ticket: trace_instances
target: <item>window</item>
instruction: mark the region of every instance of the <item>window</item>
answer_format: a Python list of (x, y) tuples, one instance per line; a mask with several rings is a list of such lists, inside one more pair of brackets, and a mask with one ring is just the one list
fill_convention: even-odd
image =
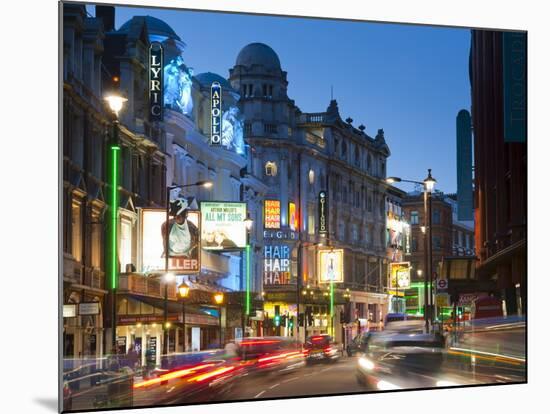
[(277, 132), (277, 125), (275, 124), (266, 123), (265, 125), (264, 123), (264, 133), (267, 134), (276, 134)]
[(271, 176), (275, 177), (277, 174), (277, 165), (276, 163), (272, 161), (268, 161), (265, 165), (265, 175), (267, 176)]
[(442, 244), (441, 237), (439, 236), (433, 236), (433, 248), (437, 250), (441, 250), (442, 248)]
[(120, 225), (120, 250), (119, 254), (120, 258), (120, 271), (124, 273), (126, 270), (127, 265), (132, 263), (132, 225), (131, 221), (127, 218), (121, 218)]
[(73, 200), (72, 207), (72, 254), (76, 261), (81, 262), (82, 258), (82, 230), (83, 224), (82, 209), (82, 205), (79, 201)]
[(369, 172), (371, 171), (372, 163), (372, 158), (370, 154), (367, 154), (367, 163), (366, 167)]
[(101, 241), (102, 227), (100, 224), (100, 218), (98, 214), (94, 214), (92, 217), (91, 234), (91, 266), (97, 268), (101, 268), (101, 256), (102, 258)]
[(342, 142), (341, 155), (342, 157), (346, 157), (347, 155), (347, 145), (345, 141)]
[(373, 201), (372, 196), (370, 193), (368, 196), (367, 206), (367, 210), (368, 212), (372, 212), (372, 207)]
[(441, 224), (441, 214), (440, 210), (437, 209), (433, 211), (433, 217), (432, 215), (433, 224)]
[(411, 224), (418, 224), (419, 222), (419, 216), (418, 211), (411, 211), (410, 220)]
[(245, 122), (244, 125), (244, 134), (247, 138), (248, 137), (252, 135), (252, 126), (250, 122)]
[(310, 169), (308, 175), (309, 182), (312, 186), (314, 184), (315, 180), (315, 173), (313, 169)]
[(411, 249), (413, 253), (418, 251), (418, 241), (416, 237), (412, 237)]
[(309, 203), (308, 208), (308, 234), (311, 235), (315, 235), (315, 230), (316, 232), (315, 225), (316, 220), (315, 211), (315, 205)]

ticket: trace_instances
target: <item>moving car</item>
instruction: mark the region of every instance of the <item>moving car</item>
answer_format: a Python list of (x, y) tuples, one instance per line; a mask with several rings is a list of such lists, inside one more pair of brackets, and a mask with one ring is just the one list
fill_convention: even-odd
[(346, 346), (346, 351), (347, 355), (351, 357), (359, 353), (363, 353), (367, 352), (368, 348), (368, 343), (371, 339), (376, 333), (367, 331), (354, 336), (356, 337)]
[(386, 315), (384, 323), (384, 331), (404, 332), (413, 333), (420, 333), (424, 332), (425, 325), (425, 321), (423, 315), (413, 315), (401, 313), (390, 313)]
[(267, 337), (247, 337), (235, 342), (235, 349), (236, 359), (240, 361), (240, 365), (245, 366), (249, 373), (260, 372), (288, 372), (304, 365), (304, 358), (301, 343), (293, 338), (287, 337), (265, 336)]
[(398, 333), (393, 332), (371, 336), (367, 351), (361, 354), (357, 366), (356, 375), (358, 383), (368, 389), (379, 390), (411, 388), (421, 388), (454, 385), (449, 379), (443, 378), (441, 370), (445, 348), (443, 336), (438, 334), (410, 333)]
[(342, 352), (339, 344), (335, 343), (330, 335), (326, 334), (322, 334), (320, 335), (314, 335), (307, 338), (304, 346), (304, 350), (306, 355), (306, 363), (310, 363), (322, 361), (327, 362), (335, 361), (340, 357)]

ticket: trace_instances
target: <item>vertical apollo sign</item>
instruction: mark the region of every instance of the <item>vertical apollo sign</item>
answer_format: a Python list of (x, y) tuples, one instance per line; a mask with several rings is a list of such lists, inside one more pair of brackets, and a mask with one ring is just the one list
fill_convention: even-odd
[(150, 44), (149, 53), (149, 121), (163, 121), (163, 62), (163, 49), (161, 43), (155, 42)]
[(221, 145), (221, 129), (222, 101), (221, 94), (222, 92), (220, 83), (216, 81), (212, 83), (211, 88), (211, 132), (210, 145), (215, 146)]
[(328, 201), (327, 192), (323, 190), (319, 192), (318, 209), (318, 221), (319, 235), (326, 237), (328, 236)]

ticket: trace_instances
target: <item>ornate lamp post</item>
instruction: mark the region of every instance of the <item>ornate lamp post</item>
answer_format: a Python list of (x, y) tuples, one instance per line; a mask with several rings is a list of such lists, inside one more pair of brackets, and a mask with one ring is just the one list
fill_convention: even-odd
[(219, 292), (214, 295), (214, 299), (215, 303), (219, 306), (219, 340), (220, 348), (224, 347), (223, 346), (222, 335), (222, 306), (224, 299), (224, 294), (220, 292)]

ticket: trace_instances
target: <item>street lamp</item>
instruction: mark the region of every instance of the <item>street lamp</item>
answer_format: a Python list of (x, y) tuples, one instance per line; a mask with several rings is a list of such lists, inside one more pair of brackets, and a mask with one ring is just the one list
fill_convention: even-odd
[[(169, 227), (170, 215), (170, 192), (175, 189), (179, 188), (181, 189), (195, 186), (207, 188), (211, 188), (213, 185), (212, 181), (206, 180), (202, 180), (191, 184), (175, 185), (167, 187), (166, 196), (166, 233), (164, 237), (165, 265), (165, 273), (168, 274), (169, 270), (169, 258), (170, 256), (169, 251), (170, 225)], [(164, 320), (166, 326), (167, 318), (167, 284), (165, 284), (164, 301)], [(164, 334), (163, 353), (167, 355), (167, 343), (168, 333), (165, 325)]]
[(245, 287), (246, 291), (245, 296), (245, 309), (244, 314), (242, 320), (243, 329), (242, 335), (244, 338), (245, 334), (245, 329), (248, 324), (248, 320), (250, 313), (251, 306), (250, 291), (250, 269), (251, 271), (250, 236), (251, 230), (253, 226), (253, 220), (250, 216), (250, 212), (247, 212), (247, 217), (243, 220), (246, 228), (246, 244), (245, 249), (246, 263), (246, 267), (245, 271), (246, 275)]
[[(428, 175), (424, 181), (406, 180), (399, 177), (386, 177), (386, 183), (391, 184), (398, 182), (404, 182), (411, 183), (423, 186), (424, 190), (424, 225), (420, 227), (424, 237), (424, 259), (425, 265), (424, 290), (425, 294), (424, 303), (424, 308), (425, 328), (428, 333), (430, 325), (429, 308), (431, 300), (432, 261), (432, 245), (431, 241), (432, 237), (431, 208), (431, 194), (434, 190), (436, 181), (431, 174), (431, 169), (428, 169)], [(428, 293), (428, 283), (430, 283), (430, 293)]]
[(429, 267), (425, 268), (429, 275), (429, 289), (430, 311), (430, 321), (433, 326), (434, 313), (433, 311), (434, 307), (433, 288), (433, 260), (432, 237), (432, 193), (435, 187), (436, 181), (431, 174), (431, 169), (428, 169), (428, 176), (424, 179), (425, 193), (427, 195), (428, 213), (428, 224), (427, 222), (428, 230), (428, 256), (429, 254), (428, 263)]
[(224, 296), (223, 293), (219, 292), (214, 295), (214, 299), (215, 303), (219, 306), (219, 340), (220, 348), (222, 348), (222, 306), (221, 306), (224, 300)]
[(190, 291), (190, 287), (184, 282), (182, 282), (178, 287), (178, 291), (179, 295), (182, 300), (182, 317), (183, 339), (183, 352), (186, 352), (186, 347), (187, 343), (186, 338), (186, 318), (185, 305), (186, 299), (189, 295)]
[(110, 284), (112, 297), (111, 300), (111, 312), (112, 320), (111, 324), (112, 332), (111, 342), (113, 349), (116, 349), (116, 329), (117, 307), (116, 293), (119, 269), (118, 258), (118, 242), (117, 238), (118, 234), (118, 191), (120, 155), (119, 136), (119, 126), (118, 115), (127, 99), (115, 94), (104, 97), (107, 102), (110, 109), (114, 113), (114, 118), (112, 124), (112, 131), (111, 142), (109, 146), (109, 173), (108, 182), (110, 191), (109, 198), (110, 209), (109, 210), (110, 215), (109, 220), (110, 225), (107, 244), (109, 247), (110, 253), (107, 257), (106, 267)]

